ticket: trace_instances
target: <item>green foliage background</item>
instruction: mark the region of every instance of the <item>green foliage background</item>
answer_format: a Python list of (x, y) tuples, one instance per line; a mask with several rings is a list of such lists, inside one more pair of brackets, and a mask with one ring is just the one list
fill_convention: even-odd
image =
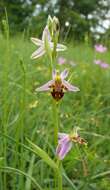
[[(99, 18), (103, 20), (106, 18), (106, 14), (107, 14), (110, 8), (110, 1), (96, 0), (79, 0), (81, 1), (73, 0), (58, 0), (54, 1), (50, 0), (1, 0), (0, 3), (0, 16), (1, 28), (3, 31), (2, 25), (2, 21), (5, 17), (5, 8), (7, 11), (11, 33), (14, 34), (19, 32), (24, 31), (27, 33), (41, 34), (41, 26), (45, 25), (46, 19), (49, 14), (53, 16), (54, 15), (55, 15), (59, 18), (61, 25), (62, 36), (68, 29), (68, 37), (71, 38), (82, 40), (84, 40), (85, 35), (87, 34), (92, 37), (93, 34), (92, 34), (90, 29), (95, 27), (99, 25)], [(69, 22), (70, 23), (69, 27), (65, 27), (65, 22)], [(93, 15), (92, 16), (90, 20), (89, 15)], [(109, 31), (108, 29), (107, 34), (108, 36)]]

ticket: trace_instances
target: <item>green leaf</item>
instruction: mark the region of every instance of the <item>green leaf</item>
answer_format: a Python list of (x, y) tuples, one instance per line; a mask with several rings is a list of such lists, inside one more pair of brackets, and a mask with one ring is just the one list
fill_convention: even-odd
[(64, 169), (63, 168), (63, 172), (62, 172), (64, 177), (69, 184), (71, 185), (72, 189), (77, 190), (79, 189), (74, 185), (74, 184), (68, 177)]
[[(34, 166), (35, 158), (35, 154), (33, 154), (30, 162), (28, 173), (29, 176), (32, 176)], [(27, 178), (25, 185), (25, 189), (28, 190), (32, 189), (31, 188), (31, 182), (32, 182), (30, 178)]]
[(108, 171), (103, 172), (91, 177), (92, 181), (93, 180), (100, 178), (107, 177), (105, 176), (110, 175), (110, 170)]
[(3, 172), (9, 172), (7, 173), (12, 172), (19, 174), (20, 175), (24, 175), (25, 177), (30, 179), (36, 187), (36, 189), (44, 190), (41, 188), (41, 187), (36, 181), (33, 177), (22, 171), (18, 169), (10, 167), (0, 167), (0, 170), (3, 170)]
[(55, 170), (59, 171), (58, 170), (58, 168), (55, 162), (50, 158), (48, 154), (39, 147), (32, 142), (28, 139), (26, 139), (30, 145), (33, 150), (33, 152), (42, 158), (49, 166)]
[(0, 157), (0, 164), (1, 166), (4, 159), (3, 157)]

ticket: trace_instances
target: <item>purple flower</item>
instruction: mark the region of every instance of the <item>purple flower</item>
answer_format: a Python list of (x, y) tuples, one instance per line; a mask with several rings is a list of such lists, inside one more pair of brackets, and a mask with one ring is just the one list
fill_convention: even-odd
[(72, 61), (70, 59), (70, 61), (66, 59), (63, 57), (59, 57), (58, 60), (58, 64), (61, 65), (66, 64), (64, 63), (69, 62), (67, 63), (74, 67), (77, 65)]
[(96, 51), (100, 53), (103, 53), (107, 51), (107, 47), (106, 47), (101, 44), (97, 44), (94, 46)]
[(66, 60), (65, 58), (61, 57), (59, 57), (58, 60), (58, 64), (63, 65), (61, 64), (65, 64)]
[(69, 134), (63, 133), (59, 133), (58, 136), (58, 145), (56, 149), (56, 154), (60, 160), (64, 159), (64, 158), (71, 149), (73, 145), (73, 141), (74, 143), (83, 144), (87, 145), (87, 142), (82, 138), (81, 138), (77, 132), (77, 131), (71, 135)]
[(65, 80), (65, 79), (68, 75), (68, 72), (65, 68), (65, 70), (59, 74), (59, 72), (55, 70), (52, 73), (52, 80), (48, 81), (47, 83), (40, 87), (35, 90), (38, 91), (50, 91), (52, 96), (53, 96), (54, 99), (58, 101), (59, 100), (64, 96), (65, 91), (70, 91), (75, 92), (79, 91), (79, 88), (70, 84), (70, 83)]
[(110, 67), (109, 64), (106, 63), (100, 60), (94, 60), (94, 63), (100, 65), (100, 67), (105, 68), (105, 69)]
[(105, 69), (110, 67), (109, 64), (103, 62), (99, 65), (103, 68), (105, 68)]
[(69, 151), (70, 151), (72, 147), (72, 143), (68, 134), (62, 133), (64, 134), (60, 133), (58, 134), (59, 138), (58, 145), (56, 149), (56, 154), (59, 158), (60, 160), (64, 159), (64, 158)]
[[(35, 38), (32, 37), (31, 40), (35, 45), (39, 46), (39, 47), (31, 56), (32, 59), (34, 59), (38, 58), (42, 56), (46, 53), (47, 46), (49, 46), (50, 50), (53, 50), (54, 44), (51, 40), (52, 40), (50, 34), (50, 33), (47, 26), (44, 28), (44, 30), (42, 36), (42, 40)], [(66, 50), (66, 46), (65, 46), (61, 44), (57, 44), (56, 50), (57, 52)]]

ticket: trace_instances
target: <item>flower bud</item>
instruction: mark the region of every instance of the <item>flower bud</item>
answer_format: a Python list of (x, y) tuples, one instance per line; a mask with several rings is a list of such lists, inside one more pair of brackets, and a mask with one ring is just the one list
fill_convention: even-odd
[(53, 53), (53, 58), (56, 57), (56, 49), (58, 41), (59, 33), (59, 22), (58, 18), (54, 16), (53, 19), (52, 32), (52, 39), (54, 44)]
[(53, 24), (53, 20), (51, 16), (49, 15), (48, 17), (47, 24), (51, 37), (52, 37), (53, 30), (52, 29)]
[(54, 32), (58, 32), (59, 34), (60, 26), (59, 21), (57, 17), (54, 16), (53, 19), (53, 30)]

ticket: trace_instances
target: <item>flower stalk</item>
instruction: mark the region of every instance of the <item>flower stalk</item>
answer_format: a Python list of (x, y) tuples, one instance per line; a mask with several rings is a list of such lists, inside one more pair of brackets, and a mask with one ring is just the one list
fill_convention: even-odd
[(53, 116), (54, 130), (54, 142), (55, 148), (57, 146), (58, 142), (58, 138), (59, 124), (59, 102), (56, 102), (54, 99), (53, 101)]
[[(42, 39), (32, 38), (31, 39), (31, 40), (34, 44), (38, 46), (38, 48), (31, 56), (32, 60), (40, 57), (44, 55), (45, 54), (47, 55), (49, 60), (50, 60), (50, 69), (52, 74), (52, 78), (46, 83), (36, 89), (37, 92), (43, 92), (41, 91), (48, 92), (48, 90), (53, 98), (53, 122), (54, 130), (53, 128), (54, 136), (54, 146), (57, 147), (56, 150), (55, 160), (56, 162), (55, 168), (58, 168), (55, 170), (54, 181), (55, 189), (57, 190), (61, 190), (63, 189), (62, 180), (62, 164), (61, 160), (65, 159), (64, 158), (71, 149), (74, 143), (77, 143), (81, 145), (86, 143), (86, 141), (82, 138), (80, 136), (76, 130), (74, 133), (70, 134), (63, 133), (59, 133), (59, 119), (60, 115), (59, 111), (60, 101), (63, 97), (66, 92), (74, 92), (72, 93), (79, 91), (79, 88), (69, 83), (66, 79), (68, 75), (68, 71), (69, 70), (65, 69), (61, 72), (55, 69), (56, 64), (57, 52), (66, 50), (66, 46), (63, 45), (58, 43), (60, 25), (59, 24), (59, 20), (55, 17), (48, 16), (48, 19), (47, 24), (43, 31), (42, 35)], [(41, 157), (44, 155), (43, 158), (47, 155), (46, 153), (37, 147), (37, 151)], [(50, 163), (53, 163), (52, 159)], [(48, 156), (46, 157), (50, 160)]]
[(60, 160), (58, 160), (58, 166), (59, 170), (58, 183), (58, 190), (62, 190), (63, 188), (62, 189), (63, 185), (62, 178), (62, 174), (61, 170), (62, 168), (62, 164)]

